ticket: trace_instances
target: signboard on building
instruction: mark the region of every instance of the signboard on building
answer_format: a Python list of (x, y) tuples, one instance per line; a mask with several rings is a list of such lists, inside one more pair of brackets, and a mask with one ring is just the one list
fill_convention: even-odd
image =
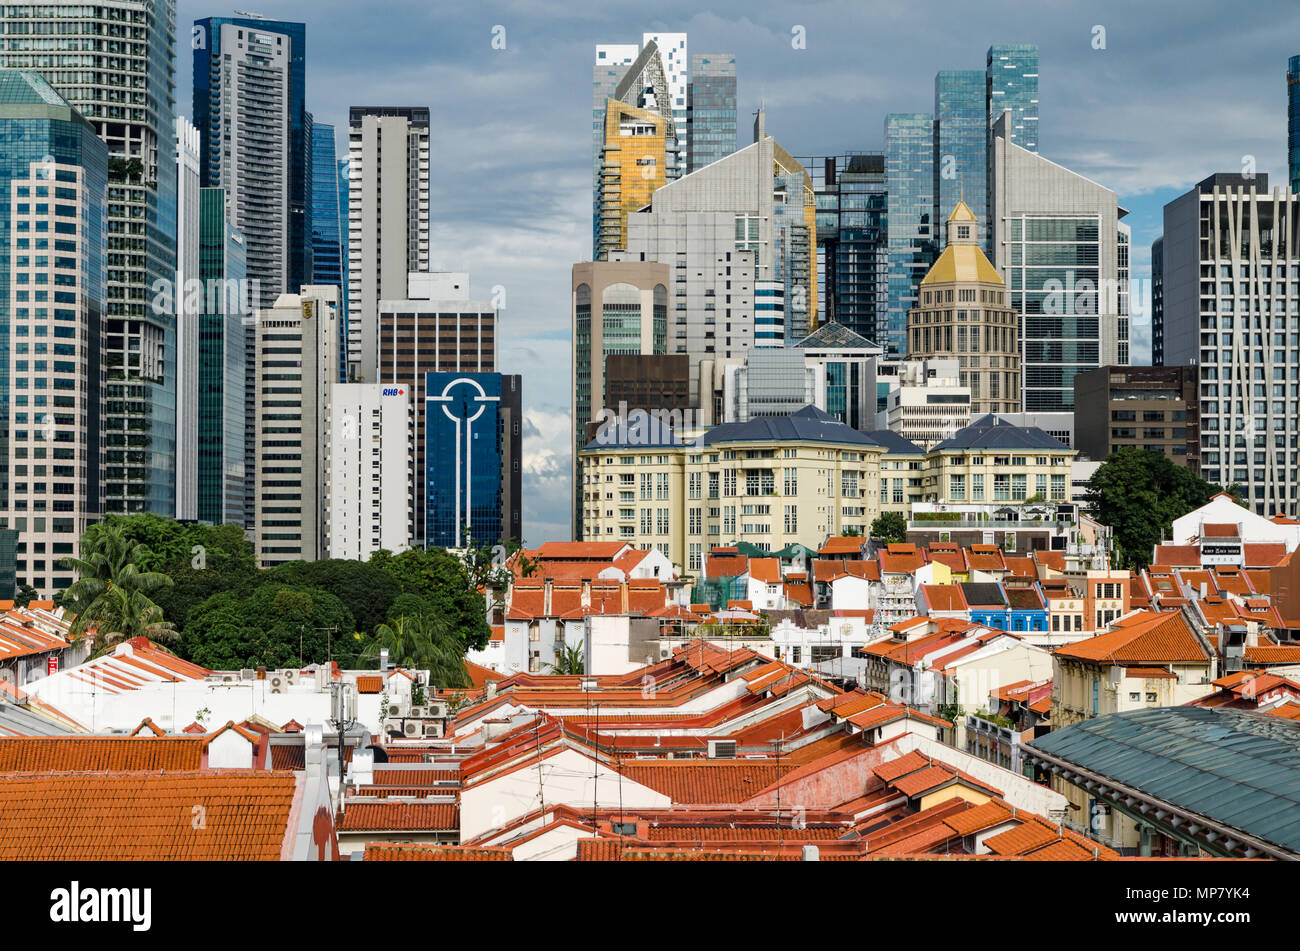
[(57, 673), (59, 666), (59, 660), (57, 655), (50, 655), (47, 659), (47, 676)]

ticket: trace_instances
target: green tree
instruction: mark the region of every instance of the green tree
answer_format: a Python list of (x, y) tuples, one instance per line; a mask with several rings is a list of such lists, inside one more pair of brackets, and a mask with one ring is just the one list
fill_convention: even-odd
[(581, 644), (572, 646), (566, 644), (557, 653), (555, 663), (545, 665), (550, 673), (560, 675), (580, 675), (585, 672), (584, 667), (583, 649)]
[(305, 588), (315, 588), (325, 590), (336, 596), (355, 618), (356, 629), (365, 632), (373, 631), (389, 617), (391, 604), (404, 590), (399, 578), (375, 565), (353, 560), (327, 559), (313, 562), (299, 561), (277, 565), (261, 573), (258, 584), (276, 583)]
[(903, 514), (898, 512), (884, 512), (873, 521), (870, 528), (870, 535), (879, 542), (885, 544), (902, 542), (906, 540), (907, 532), (907, 522)]
[(80, 557), (66, 557), (65, 562), (79, 577), (65, 592), (61, 602), (77, 615), (70, 629), (71, 636), (80, 637), (93, 625), (106, 634), (120, 634), (148, 624), (162, 624), (161, 608), (155, 616), (148, 608), (158, 606), (152, 598), (173, 584), (168, 575), (142, 567), (150, 555), (146, 546), (130, 538), (119, 527), (110, 525), (83, 535)]
[(471, 685), (464, 664), (464, 649), (442, 620), (432, 615), (409, 615), (396, 618), (380, 626), (360, 655), (359, 662), (366, 666), (377, 666), (381, 650), (387, 649), (389, 663), (412, 669), (428, 670), (431, 684), (441, 688), (463, 688)]
[(445, 621), (450, 631), (459, 639), (463, 648), (482, 649), (490, 640), (490, 630), (486, 617), (486, 606), (483, 594), (473, 584), (466, 566), (459, 558), (440, 548), (414, 548), (395, 555), (383, 549), (372, 556), (368, 564), (391, 574), (398, 582), (403, 593), (417, 595), (429, 604), (433, 614)]
[(140, 560), (140, 569), (165, 574), (174, 582), (154, 598), (168, 620), (180, 628), (184, 628), (190, 610), (217, 593), (251, 590), (258, 572), (253, 548), (240, 525), (232, 524), (215, 526), (194, 522), (181, 522), (150, 514), (127, 515), (114, 515), (89, 528), (82, 542), (82, 550), (96, 546), (104, 533), (115, 530), (145, 547)]
[(179, 635), (171, 623), (164, 620), (162, 611), (157, 605), (138, 591), (130, 591), (117, 585), (108, 590), (105, 599), (111, 607), (104, 615), (112, 620), (102, 621), (96, 637), (97, 654), (103, 654), (120, 642), (143, 636), (152, 641), (176, 640)]
[[(1202, 479), (1186, 467), (1177, 464), (1161, 453), (1125, 446), (1107, 458), (1089, 480), (1085, 501), (1091, 516), (1113, 530), (1115, 543), (1113, 558), (1117, 566), (1139, 569), (1148, 566), (1154, 548), (1169, 534), (1174, 520), (1204, 505), (1223, 488)], [(1234, 487), (1226, 491), (1240, 502), (1240, 491)]]
[(343, 667), (352, 664), (358, 649), (355, 620), (339, 598), (324, 590), (270, 583), (257, 586), (248, 596), (230, 593), (217, 594), (192, 610), (180, 641), (179, 652), (193, 662), (216, 670), (263, 666), (277, 668), (297, 666), (301, 660), (302, 664), (322, 663), (335, 658)]
[(36, 600), (40, 600), (39, 593), (36, 589), (26, 584), (20, 585), (14, 599), (15, 607), (20, 608), (24, 608), (30, 605), (31, 601)]

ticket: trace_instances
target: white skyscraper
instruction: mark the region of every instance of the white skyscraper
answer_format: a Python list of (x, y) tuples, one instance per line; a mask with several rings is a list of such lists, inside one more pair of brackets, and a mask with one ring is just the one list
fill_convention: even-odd
[(378, 308), (381, 300), (400, 300), (407, 296), (408, 274), (430, 271), (430, 169), (429, 110), (425, 107), (351, 107), (349, 125), (350, 178), (348, 220), (348, 360), (353, 379), (359, 382), (379, 382)]
[(410, 387), (388, 384), (348, 384), (333, 384), (329, 406), (330, 417), (326, 468), (328, 513), (327, 552), (330, 558), (365, 560), (381, 548), (396, 553), (410, 547), (410, 499), (413, 478), (412, 399)]
[(198, 518), (199, 376), (199, 334), (202, 303), (196, 296), (187, 293), (187, 288), (200, 279), (200, 131), (183, 117), (177, 117), (177, 267), (174, 299), (177, 325), (176, 519), (194, 519)]
[(671, 108), (677, 129), (679, 151), (678, 169), (688, 169), (689, 145), (687, 137), (687, 94), (690, 77), (690, 62), (688, 54), (686, 33), (664, 33), (644, 32), (643, 37), (643, 47), (653, 41), (658, 47), (671, 99)]

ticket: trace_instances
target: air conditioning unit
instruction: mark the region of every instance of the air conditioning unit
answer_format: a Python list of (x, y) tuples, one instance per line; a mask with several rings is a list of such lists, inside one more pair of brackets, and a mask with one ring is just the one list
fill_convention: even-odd
[(725, 758), (732, 759), (736, 758), (737, 746), (736, 741), (727, 741), (713, 740), (709, 742), (709, 754), (710, 758)]
[(403, 721), (403, 735), (407, 737), (418, 737), (422, 735), (421, 723), (415, 720), (408, 720)]
[(440, 724), (435, 722), (425, 722), (423, 725), (423, 735), (426, 737), (442, 737), (442, 729)]
[(257, 679), (257, 673), (256, 669), (247, 668), (240, 671), (240, 679), (244, 681), (252, 681)]
[(388, 709), (388, 715), (391, 717), (395, 717), (399, 716), (401, 712), (401, 708), (399, 704), (389, 704)]
[(448, 709), (445, 703), (432, 704), (428, 708), (430, 717), (437, 718), (444, 718), (448, 716)]
[(412, 706), (410, 710), (409, 716), (419, 719), (427, 718), (429, 715), (427, 706)]
[(399, 718), (385, 718), (382, 724), (382, 727), (384, 736), (388, 736), (394, 733), (401, 734), (403, 731), (403, 721)]
[(280, 673), (269, 678), (268, 679), (270, 694), (283, 694), (288, 692), (288, 684)]
[(232, 684), (241, 682), (241, 676), (237, 674), (223, 674), (220, 681), (224, 684)]
[(298, 684), (299, 675), (299, 671), (295, 669), (286, 669), (279, 672), (286, 684), (291, 686)]

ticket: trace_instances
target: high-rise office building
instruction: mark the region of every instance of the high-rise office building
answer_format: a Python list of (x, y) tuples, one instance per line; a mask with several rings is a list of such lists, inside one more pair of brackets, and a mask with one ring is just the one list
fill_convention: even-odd
[(970, 208), (959, 202), (946, 222), (947, 245), (920, 284), (920, 302), (908, 315), (908, 356), (915, 359), (956, 357), (959, 367), (958, 387), (969, 387), (968, 413), (975, 415), (1020, 412), (1020, 348), (1018, 340), (1017, 314), (1010, 308), (1006, 284), (982, 250), (978, 221)]
[(1288, 101), (1288, 162), (1290, 189), (1292, 193), (1300, 193), (1300, 55), (1289, 57), (1287, 75)]
[(1010, 307), (1021, 317), (1021, 366), (1024, 412), (1069, 412), (1075, 409), (1074, 377), (1099, 366), (1130, 363), (1129, 316), (1129, 227), (1120, 221), (1128, 212), (1117, 204), (1117, 193), (1007, 140), (1008, 112), (994, 122), (990, 164), (990, 201), (995, 265), (1007, 284)]
[(1164, 207), (1164, 356), (1167, 367), (1199, 366), (1201, 477), (1216, 483), (1241, 486), (1244, 501), (1259, 514), (1296, 516), (1300, 489), (1300, 383), (1300, 195), (1280, 189), (1270, 192), (1267, 174), (1216, 173)]
[(737, 148), (736, 57), (734, 53), (693, 54), (687, 96), (686, 122), (687, 130), (686, 139), (689, 144), (688, 171), (693, 172), (732, 153)]
[(0, 529), (17, 531), (15, 566), (17, 583), (30, 585), (44, 596), (68, 587), (75, 577), (62, 558), (76, 554), (80, 534), (102, 514), (104, 380), (102, 364), (106, 239), (105, 205), (110, 154), (93, 126), (69, 105), (38, 72), (0, 70), (0, 405)]
[[(987, 177), (988, 127), (985, 72), (980, 70), (943, 70), (935, 76), (933, 127), (935, 155), (933, 165), (936, 222), (961, 201), (974, 213), (981, 234), (987, 236)], [(940, 234), (938, 244), (942, 247), (944, 235)]]
[(344, 380), (348, 370), (347, 358), (349, 334), (349, 321), (347, 309), (348, 281), (348, 265), (349, 245), (348, 232), (350, 192), (350, 160), (345, 158), (337, 160), (336, 177), (337, 206), (339, 217), (340, 254), (339, 268), (342, 293), (340, 304), (340, 371)]
[(410, 273), (401, 298), (379, 301), (378, 312), (379, 382), (411, 390), (414, 416), (413, 464), (417, 474), (412, 483), (410, 536), (418, 546), (425, 544), (425, 501), (424, 482), (425, 448), (426, 376), (429, 372), (488, 373), (496, 370), (497, 340), (497, 311), (491, 300), (471, 299), (468, 273)]
[(204, 186), (226, 188), (230, 221), (245, 234), (249, 280), (258, 285), (258, 307), (270, 308), (281, 293), (294, 293), (312, 279), (311, 219), (311, 120), (305, 104), (306, 24), (246, 16), (205, 18), (194, 21), (193, 116), (204, 137), (202, 172)]
[(246, 462), (247, 432), (247, 337), (254, 333), (244, 322), (252, 316), (250, 294), (246, 280), (246, 260), (242, 233), (227, 221), (225, 190), (218, 188), (201, 189), (200, 270), (203, 300), (200, 324), (198, 387), (198, 520), (216, 524), (238, 524), (252, 527), (252, 497), (246, 494), (246, 478), (252, 478), (252, 465)]
[(257, 389), (254, 468), (254, 547), (260, 565), (266, 567), (289, 561), (322, 559), (328, 554), (327, 460), (331, 388), (337, 385), (337, 287), (307, 287), (299, 294), (282, 294), (273, 309), (257, 311), (255, 333), (256, 364), (252, 373)]
[(578, 451), (586, 442), (587, 426), (608, 408), (618, 411), (605, 394), (605, 359), (612, 354), (657, 355), (668, 353), (668, 309), (671, 268), (665, 263), (649, 261), (583, 262), (572, 267), (572, 377), (573, 399), (570, 416), (573, 422), (573, 538), (583, 539), (583, 521), (589, 510), (599, 505), (600, 491), (582, 485)]
[(885, 120), (885, 153), (887, 196), (887, 309), (884, 322), (877, 320), (875, 342), (883, 347), (887, 356), (906, 355), (907, 314), (917, 303), (917, 287), (937, 255), (937, 237), (934, 226), (936, 211), (934, 191), (934, 123), (931, 114), (888, 114)]
[(649, 207), (629, 217), (628, 250), (611, 254), (611, 260), (661, 262), (675, 269), (668, 327), (667, 352), (689, 354), (692, 366), (692, 400), (699, 399), (697, 377), (701, 363), (736, 355), (755, 346), (784, 346), (788, 321), (805, 322), (817, 307), (817, 264), (815, 246), (815, 202), (810, 175), (765, 131), (761, 110), (755, 126), (755, 143), (655, 191)]
[(176, 273), (175, 50), (175, 0), (108, 0), (98, 4), (8, 4), (0, 18), (0, 68), (39, 70), (62, 97), (94, 125), (110, 151), (103, 371), (107, 380), (105, 433), (106, 465), (102, 474), (104, 511), (111, 513), (148, 512), (171, 517), (176, 505), (176, 329), (172, 295), (158, 292), (172, 286)]
[(335, 130), (333, 125), (313, 121), (312, 128), (312, 200), (310, 214), (313, 270), (313, 283), (318, 286), (331, 285), (343, 289), (342, 268), (341, 220), (339, 200), (338, 169), (335, 148)]
[(640, 50), (636, 44), (598, 44), (596, 48), (593, 75), (592, 141), (593, 155), (592, 198), (592, 240), (593, 258), (599, 245), (600, 221), (600, 188), (606, 123), (605, 118), (606, 105), (623, 78), (628, 68), (639, 56)]
[(610, 252), (627, 248), (627, 223), (629, 215), (648, 204), (653, 193), (666, 183), (670, 148), (664, 118), (656, 113), (611, 98), (607, 103), (605, 114), (606, 125), (598, 192), (599, 226), (595, 260), (606, 260)]
[(424, 389), (427, 457), (424, 465), (426, 529), (424, 534), (428, 545), (448, 548), (492, 546), (521, 538), (519, 483), (521, 447), (521, 377), (490, 373), (428, 373)]
[[(667, 111), (671, 112), (677, 131), (677, 167), (682, 175), (690, 166), (690, 143), (689, 139), (687, 99), (691, 64), (688, 53), (688, 38), (686, 33), (668, 33), (644, 32), (642, 42), (643, 52), (652, 45), (657, 48), (666, 83)], [(663, 94), (650, 88), (647, 93), (656, 99)], [(657, 106), (664, 112), (665, 104), (652, 100), (648, 105)]]
[(1151, 248), (1151, 366), (1164, 366), (1163, 267), (1163, 237), (1159, 237), (1153, 241)]
[(200, 131), (182, 117), (177, 119), (177, 262), (174, 300), (177, 338), (176, 493), (175, 518), (191, 520), (198, 518), (199, 388), (200, 315), (203, 309), (198, 304), (198, 295), (192, 294), (200, 275)]
[(816, 209), (819, 288), (816, 325), (835, 322), (870, 341), (875, 339), (885, 322), (888, 304), (887, 277), (887, 191), (885, 181), (885, 158), (883, 153), (851, 153), (840, 156), (798, 158), (813, 181)]
[(408, 274), (430, 270), (430, 115), (427, 107), (351, 107), (349, 116), (348, 304), (349, 334), (348, 350), (349, 378), (361, 382), (387, 382), (375, 376), (379, 363), (379, 303), (384, 300), (401, 300), (407, 296)]
[(410, 512), (411, 484), (416, 475), (412, 462), (412, 396), (409, 387), (382, 384), (334, 383), (330, 392), (326, 465), (328, 517), (326, 547), (329, 558), (366, 561), (379, 549), (397, 553), (410, 547)]
[(989, 127), (1006, 110), (1012, 113), (1008, 135), (1014, 143), (1031, 152), (1039, 151), (1038, 125), (1039, 119), (1039, 68), (1038, 47), (1033, 44), (1001, 44), (990, 46), (986, 58), (987, 109), (986, 120)]

